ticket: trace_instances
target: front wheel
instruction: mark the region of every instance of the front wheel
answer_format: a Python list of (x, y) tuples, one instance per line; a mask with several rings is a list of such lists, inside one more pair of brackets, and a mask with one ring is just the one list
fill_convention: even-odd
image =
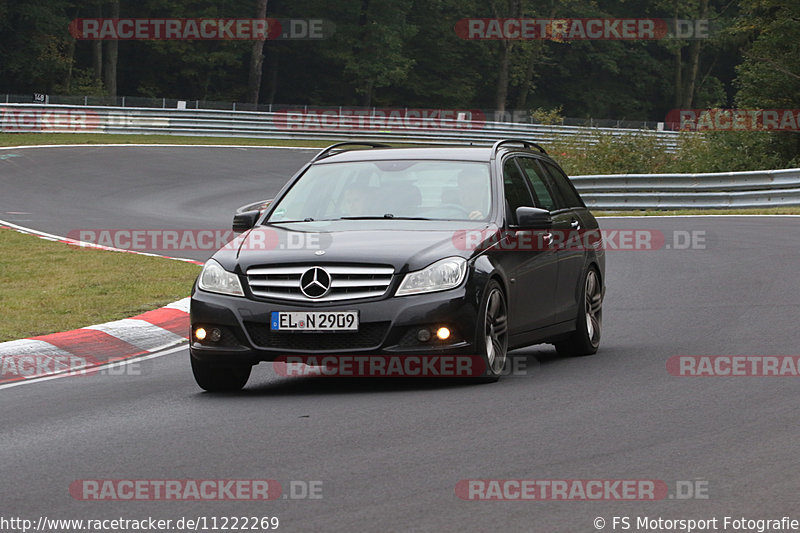
[(502, 374), (507, 360), (508, 338), (508, 314), (506, 300), (499, 283), (493, 280), (488, 283), (481, 306), (482, 312), (479, 319), (476, 343), (482, 356), (485, 367), (484, 373), (479, 380), (483, 382), (496, 382)]
[(592, 355), (597, 352), (600, 340), (602, 321), (602, 286), (597, 272), (594, 268), (590, 268), (585, 275), (581, 297), (582, 305), (580, 305), (576, 322), (576, 329), (570, 337), (563, 341), (554, 343), (559, 356), (583, 356)]
[(252, 368), (250, 364), (238, 365), (220, 365), (202, 361), (190, 356), (192, 370), (196, 383), (203, 389), (209, 392), (230, 392), (242, 390), (249, 378)]

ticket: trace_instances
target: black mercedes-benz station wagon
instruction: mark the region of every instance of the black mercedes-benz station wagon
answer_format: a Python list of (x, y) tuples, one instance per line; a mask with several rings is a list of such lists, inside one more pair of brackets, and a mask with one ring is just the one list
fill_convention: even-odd
[(589, 355), (597, 352), (601, 330), (605, 259), (598, 224), (561, 168), (534, 142), (502, 139), (490, 147), (449, 147), (397, 148), (375, 143), (340, 143), (322, 150), (292, 178), (265, 208), (237, 213), (233, 229), (243, 233), (207, 261), (192, 290), (190, 362), (198, 385), (210, 392), (242, 389), (255, 363), (280, 361), (291, 355), (307, 357), (303, 361), (357, 356), (387, 358), (468, 356), (482, 361), (478, 380), (494, 381), (503, 374), (509, 349), (549, 342), (563, 355)]

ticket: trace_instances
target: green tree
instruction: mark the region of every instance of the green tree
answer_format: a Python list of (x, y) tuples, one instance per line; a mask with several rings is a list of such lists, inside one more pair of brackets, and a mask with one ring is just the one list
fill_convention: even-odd
[(738, 76), (737, 83), (740, 89), (737, 95), (737, 104), (742, 107), (755, 107), (800, 108), (800, 3), (775, 0), (741, 0), (742, 8), (742, 15), (737, 26), (738, 31), (749, 35), (754, 40), (744, 53), (744, 61), (737, 69)]
[(403, 83), (415, 61), (404, 54), (404, 44), (416, 34), (417, 28), (408, 22), (408, 14), (412, 4), (411, 0), (398, 0), (390, 2), (371, 0), (361, 0), (341, 6), (340, 14), (342, 18), (336, 21), (336, 32), (330, 43), (330, 56), (342, 64), (344, 75), (351, 79), (360, 104), (366, 106), (371, 105), (376, 90), (397, 83)]
[(76, 7), (70, 0), (54, 0), (46, 2), (39, 2), (32, 0), (23, 0), (17, 1), (5, 0), (0, 3), (0, 63), (0, 90), (7, 92), (27, 93), (31, 92), (49, 92), (68, 78), (72, 61), (70, 54), (70, 44), (73, 38), (68, 34), (69, 14)]

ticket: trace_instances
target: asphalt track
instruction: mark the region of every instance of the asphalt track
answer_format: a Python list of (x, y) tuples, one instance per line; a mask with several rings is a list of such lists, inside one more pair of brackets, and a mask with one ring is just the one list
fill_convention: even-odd
[[(800, 516), (798, 443), (799, 426), (797, 377), (679, 377), (668, 374), (665, 362), (674, 355), (798, 355), (797, 330), (800, 295), (795, 269), (800, 262), (799, 217), (705, 217), (602, 220), (604, 229), (651, 229), (663, 232), (670, 244), (674, 231), (704, 232), (705, 249), (609, 250), (603, 339), (599, 353), (591, 358), (559, 359), (548, 345), (515, 352), (526, 371), (489, 385), (422, 380), (284, 378), (260, 364), (243, 393), (224, 395), (203, 394), (193, 382), (185, 349), (139, 363), (125, 374), (53, 379), (0, 390), (1, 516), (66, 518), (278, 516), (283, 531), (595, 531), (594, 519), (605, 518), (605, 531), (613, 531), (613, 516), (638, 517), (674, 519), (719, 519), (716, 531), (735, 531), (721, 525), (724, 516), (760, 519)], [(82, 227), (227, 228), (233, 208), (273, 193), (313, 152), (263, 149), (138, 148), (19, 149), (19, 156), (0, 160), (0, 218), (52, 233)], [(322, 481), (322, 498), (260, 502), (76, 501), (67, 491), (72, 481), (84, 479), (218, 479), (277, 479), (287, 491), (290, 481)], [(459, 479), (650, 479), (666, 481), (672, 498), (643, 502), (581, 501), (478, 502), (461, 500), (453, 492)], [(679, 480), (707, 486), (707, 499), (676, 498)]]

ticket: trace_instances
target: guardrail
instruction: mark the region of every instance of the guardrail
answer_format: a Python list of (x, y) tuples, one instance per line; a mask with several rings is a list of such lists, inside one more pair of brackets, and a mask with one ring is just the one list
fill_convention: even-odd
[(411, 141), (420, 143), (489, 145), (499, 138), (533, 138), (539, 142), (569, 141), (581, 144), (597, 143), (597, 134), (620, 135), (642, 135), (655, 137), (668, 151), (674, 151), (678, 141), (678, 132), (644, 129), (588, 127), (487, 121), (481, 112), (451, 112), (436, 110), (352, 110), (348, 111), (288, 109), (270, 112), (236, 111), (201, 109), (144, 108), (39, 104), (0, 104), (0, 132), (70, 132), (136, 134), (159, 134), (193, 136), (243, 137), (334, 141), (348, 139), (355, 135), (361, 139), (379, 141)]
[[(368, 114), (291, 110), (271, 112), (230, 111), (205, 109), (183, 110), (178, 109), (56, 105), (50, 104), (0, 104), (0, 132), (66, 132), (151, 134), (337, 141), (357, 137), (362, 140), (385, 141), (410, 141), (420, 143), (489, 145), (499, 138), (533, 139), (542, 143), (567, 140), (580, 144), (597, 142), (596, 134), (623, 135), (637, 134), (656, 137), (667, 151), (674, 151), (678, 141), (677, 132), (615, 128), (600, 128), (496, 122), (488, 122), (467, 113), (455, 118), (413, 115), (399, 113)], [(800, 169), (710, 174), (672, 174), (654, 175), (642, 174), (573, 176), (573, 181), (588, 205), (596, 209), (650, 209), (800, 206)]]
[[(373, 106), (322, 106), (274, 103), (256, 104), (238, 102), (128, 96), (90, 96), (38, 94), (0, 94), (0, 104), (47, 104), (67, 106), (99, 106), (128, 108), (197, 109), (232, 111), (274, 112), (291, 110), (318, 111), (340, 114), (346, 111), (370, 114), (388, 110)], [(665, 125), (664, 121), (642, 121), (622, 119), (611, 119), (556, 117), (552, 123), (570, 126), (663, 130)], [(531, 109), (508, 109), (501, 111), (494, 109), (469, 109), (469, 113), (482, 115), (485, 119), (494, 122), (535, 123)], [(431, 111), (443, 113), (459, 111), (450, 109), (425, 109)], [(414, 108), (393, 108), (412, 113)]]
[(595, 209), (669, 209), (692, 208), (754, 208), (792, 206), (800, 206), (800, 169), (739, 172), (683, 174), (633, 174), (572, 176), (572, 180), (587, 205)]

